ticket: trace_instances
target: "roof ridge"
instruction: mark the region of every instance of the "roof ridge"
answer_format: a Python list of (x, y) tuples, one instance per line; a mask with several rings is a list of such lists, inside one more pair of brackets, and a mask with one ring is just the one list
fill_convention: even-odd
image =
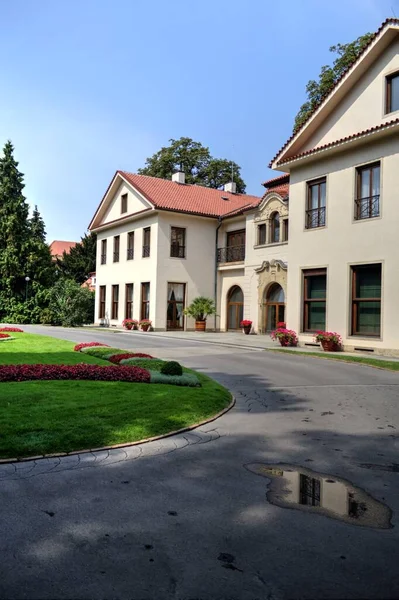
[(301, 132), (318, 109), (322, 106), (335, 90), (338, 85), (349, 71), (357, 64), (366, 51), (385, 27), (391, 24), (399, 25), (399, 18), (388, 17), (372, 35), (370, 40), (356, 58), (345, 70), (331, 88), (309, 114), (307, 118), (296, 132), (293, 132), (289, 138), (271, 160), (269, 163), (269, 168), (273, 163), (295, 137)]
[(281, 175), (266, 181), (261, 184), (265, 187), (272, 183), (276, 183), (277, 182), (286, 179), (284, 178), (289, 178), (289, 173), (285, 173)]

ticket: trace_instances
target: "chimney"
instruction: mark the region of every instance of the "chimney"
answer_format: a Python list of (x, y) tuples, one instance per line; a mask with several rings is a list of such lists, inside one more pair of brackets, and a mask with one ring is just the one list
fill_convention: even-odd
[(173, 173), (172, 177), (172, 181), (181, 184), (185, 184), (185, 173), (181, 171), (176, 171), (178, 172)]
[(236, 183), (234, 182), (231, 182), (224, 184), (224, 191), (227, 192), (232, 193), (236, 193)]

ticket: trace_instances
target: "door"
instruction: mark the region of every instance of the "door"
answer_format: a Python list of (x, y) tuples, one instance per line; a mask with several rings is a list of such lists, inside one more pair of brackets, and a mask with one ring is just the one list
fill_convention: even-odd
[(266, 295), (264, 303), (265, 326), (264, 329), (268, 333), (276, 329), (278, 322), (285, 322), (285, 298), (284, 291), (280, 285), (275, 283), (266, 291)]
[(240, 323), (243, 319), (243, 313), (244, 303), (243, 292), (239, 286), (233, 286), (230, 290), (228, 294), (227, 311), (227, 330), (235, 330), (240, 329)]
[(185, 284), (177, 283), (168, 283), (167, 298), (167, 330), (180, 330), (184, 329), (184, 319), (185, 297)]

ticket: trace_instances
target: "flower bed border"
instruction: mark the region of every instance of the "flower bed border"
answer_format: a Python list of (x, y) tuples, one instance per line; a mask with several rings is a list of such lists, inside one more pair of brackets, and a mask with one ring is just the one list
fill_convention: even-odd
[(80, 363), (75, 365), (41, 364), (22, 364), (0, 365), (0, 383), (15, 383), (35, 381), (87, 381), (141, 383), (151, 384), (151, 378), (148, 370), (139, 367), (131, 366), (132, 367), (111, 365), (111, 366), (94, 365), (85, 363)]

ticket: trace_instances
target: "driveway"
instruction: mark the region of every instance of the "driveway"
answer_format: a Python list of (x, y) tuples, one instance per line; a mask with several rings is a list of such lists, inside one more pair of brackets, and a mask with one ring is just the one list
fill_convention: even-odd
[[(0, 466), (2, 521), (1, 536), (0, 599), (244, 599), (382, 599), (399, 597), (398, 532), (399, 488), (398, 429), (399, 374), (361, 366), (231, 347), (151, 336), (151, 334), (100, 332), (38, 327), (24, 329), (80, 342), (93, 340), (180, 360), (187, 366), (203, 371), (228, 387), (238, 399), (235, 408), (221, 418), (193, 432), (134, 448)], [(281, 471), (297, 466), (326, 475), (328, 481), (340, 487), (342, 478), (378, 500), (384, 512), (393, 511), (391, 528), (361, 526), (364, 515), (374, 518), (374, 508), (356, 518), (337, 520), (316, 512), (311, 506), (283, 508), (277, 494), (275, 503), (267, 502), (267, 465), (275, 465), (273, 482)]]

